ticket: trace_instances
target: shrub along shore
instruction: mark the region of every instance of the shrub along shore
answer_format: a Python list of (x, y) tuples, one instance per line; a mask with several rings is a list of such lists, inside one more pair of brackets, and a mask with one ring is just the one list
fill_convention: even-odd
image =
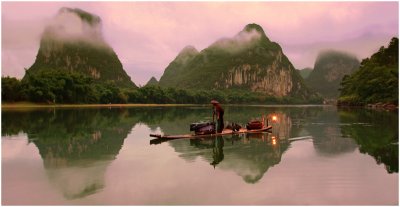
[(2, 109), (14, 109), (35, 108), (108, 108), (135, 107), (165, 107), (186, 106), (207, 106), (204, 104), (51, 104), (43, 103), (21, 102), (16, 102), (14, 103), (2, 103), (1, 106)]
[(2, 101), (7, 103), (18, 102), (47, 103), (45, 104), (148, 104), (208, 104), (210, 100), (215, 99), (222, 103), (237, 104), (315, 104), (322, 103), (322, 98), (318, 97), (308, 100), (302, 97), (273, 97), (265, 94), (243, 90), (193, 90), (174, 88), (164, 88), (157, 86), (147, 86), (139, 88), (121, 88), (112, 82), (98, 82), (89, 76), (80, 73), (76, 73), (63, 70), (52, 70), (48, 71), (44, 71), (34, 74), (28, 74), (21, 80), (11, 77), (2, 77)]

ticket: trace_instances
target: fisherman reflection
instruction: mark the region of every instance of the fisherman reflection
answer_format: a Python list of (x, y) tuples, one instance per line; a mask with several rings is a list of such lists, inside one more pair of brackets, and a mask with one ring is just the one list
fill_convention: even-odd
[(226, 137), (226, 140), (232, 144), (230, 145), (234, 145), (235, 141), (236, 142), (242, 141), (240, 140), (242, 139), (239, 134), (233, 134), (232, 136), (228, 137)]
[(223, 140), (222, 136), (218, 136), (214, 139), (213, 143), (214, 147), (213, 148), (213, 162), (211, 163), (210, 164), (214, 166), (214, 167), (221, 162), (224, 158), (223, 150), (224, 142), (224, 138)]

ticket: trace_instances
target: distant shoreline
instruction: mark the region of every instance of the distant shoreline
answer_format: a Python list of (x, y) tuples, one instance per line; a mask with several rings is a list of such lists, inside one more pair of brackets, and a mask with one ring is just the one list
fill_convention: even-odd
[(151, 107), (156, 106), (170, 107), (175, 106), (193, 106), (206, 105), (204, 104), (45, 104), (29, 103), (23, 102), (25, 103), (2, 103), (1, 106), (2, 109), (12, 109), (33, 108), (107, 108), (112, 107), (110, 108), (131, 107), (140, 107), (147, 106)]
[[(133, 107), (163, 107), (186, 106), (211, 106), (211, 104), (128, 104), (72, 104), (52, 104), (24, 102), (19, 102), (15, 103), (1, 103), (1, 109), (13, 109), (36, 108), (112, 108)], [(314, 104), (223, 104), (221, 105), (230, 106), (241, 106), (258, 107), (262, 106), (273, 107), (289, 106), (294, 107), (300, 107), (304, 106), (308, 107), (319, 106), (330, 106), (332, 105)]]

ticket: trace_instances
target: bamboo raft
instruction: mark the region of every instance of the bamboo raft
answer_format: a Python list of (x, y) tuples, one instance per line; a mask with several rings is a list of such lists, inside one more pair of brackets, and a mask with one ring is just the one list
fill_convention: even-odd
[(172, 135), (151, 134), (149, 135), (152, 137), (154, 137), (160, 139), (177, 139), (190, 138), (188, 139), (195, 138), (200, 138), (209, 137), (209, 138), (218, 136), (231, 135), (239, 134), (254, 133), (268, 132), (269, 131), (272, 129), (272, 126), (268, 126), (260, 129), (249, 130), (245, 129), (241, 129), (238, 131), (234, 131), (230, 129), (224, 129), (221, 133), (209, 134), (202, 134), (198, 135), (194, 134)]

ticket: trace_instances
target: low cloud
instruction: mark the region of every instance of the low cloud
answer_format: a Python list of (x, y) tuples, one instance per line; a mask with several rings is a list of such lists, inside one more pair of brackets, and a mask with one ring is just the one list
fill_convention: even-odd
[(297, 69), (302, 69), (308, 67), (313, 68), (318, 55), (321, 51), (328, 50), (333, 50), (344, 51), (351, 54), (355, 55), (357, 59), (361, 61), (363, 59), (369, 57), (373, 54), (378, 51), (381, 46), (387, 47), (390, 41), (393, 36), (389, 35), (375, 34), (366, 34), (355, 38), (340, 40), (342, 41), (329, 41), (306, 44), (283, 44), (282, 47), (285, 54)]
[(236, 43), (240, 45), (243, 44), (248, 44), (256, 40), (259, 40), (261, 38), (262, 34), (260, 34), (257, 30), (253, 29), (249, 31), (242, 31), (233, 38), (233, 39)]
[[(85, 12), (83, 11), (77, 11), (76, 9), (62, 8), (59, 12), (49, 23), (45, 29), (44, 35), (49, 35), (53, 38), (58, 39), (62, 41), (84, 41), (92, 44), (99, 45), (105, 45), (105, 43), (102, 34), (102, 26), (101, 21), (99, 17), (94, 15), (92, 17), (92, 23), (84, 19), (77, 14), (77, 12)], [(86, 15), (91, 15), (90, 13)]]
[(214, 43), (211, 47), (217, 47), (231, 53), (236, 53), (241, 51), (249, 46), (254, 43), (261, 38), (262, 34), (260, 34), (257, 30), (253, 29), (249, 31), (242, 31), (240, 32), (232, 38), (227, 38), (221, 39)]

